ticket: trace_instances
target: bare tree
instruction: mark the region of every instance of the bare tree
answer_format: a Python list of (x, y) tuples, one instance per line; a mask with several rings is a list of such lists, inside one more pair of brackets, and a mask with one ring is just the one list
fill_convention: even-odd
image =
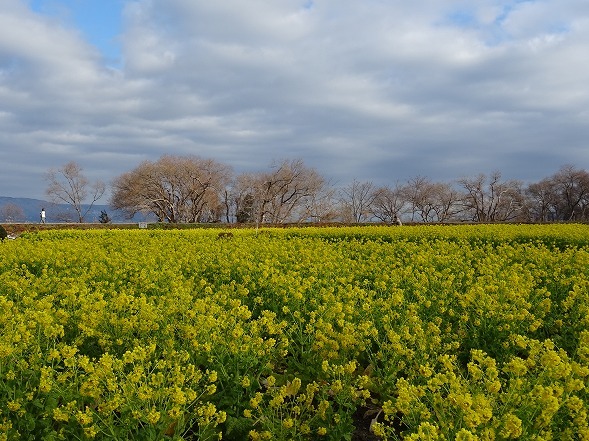
[(318, 174), (316, 170), (305, 166), (301, 159), (285, 160), (272, 166), (272, 172), (259, 174), (253, 190), (256, 209), (257, 222), (282, 223), (288, 221), (299, 222), (307, 220), (312, 214), (308, 209), (313, 206), (312, 201), (320, 197), (321, 193), (327, 186), (322, 176)]
[(233, 203), (232, 202), (232, 195), (231, 188), (232, 187), (228, 186), (223, 189), (222, 194), (222, 208), (226, 223), (230, 223), (231, 221)]
[(435, 214), (434, 220), (438, 222), (446, 222), (455, 219), (458, 214), (462, 211), (462, 206), (460, 205), (461, 199), (461, 193), (451, 185), (447, 183), (434, 183), (431, 188), (432, 209)]
[(256, 214), (258, 210), (258, 203), (257, 198), (261, 196), (259, 188), (261, 184), (262, 179), (259, 174), (247, 173), (239, 175), (234, 179), (230, 188), (226, 194), (225, 206), (227, 211), (226, 218), (228, 222), (233, 218), (238, 223), (252, 223), (256, 221)]
[(223, 196), (230, 179), (230, 168), (213, 160), (200, 158), (193, 156), (178, 156), (164, 155), (157, 162), (145, 161), (133, 170), (120, 176), (113, 181), (113, 194), (111, 198), (112, 208), (124, 210), (131, 216), (139, 212), (155, 214), (159, 220), (172, 223), (185, 222), (209, 222), (219, 220), (223, 212)]
[(522, 186), (519, 181), (502, 181), (500, 172), (494, 172), (488, 177), (482, 174), (475, 178), (464, 178), (458, 181), (465, 191), (462, 200), (462, 204), (466, 213), (470, 214), (472, 220), (480, 222), (508, 221), (517, 219), (522, 213), (522, 209), (524, 202)]
[(26, 216), (23, 208), (16, 204), (10, 203), (3, 205), (0, 209), (0, 219), (3, 219), (4, 222), (21, 222), (25, 220)]
[(57, 169), (50, 169), (45, 176), (45, 180), (49, 183), (45, 193), (55, 203), (64, 203), (69, 205), (76, 211), (78, 222), (83, 223), (85, 217), (92, 208), (95, 202), (101, 198), (105, 191), (105, 185), (101, 180), (91, 184), (83, 174), (81, 166), (72, 161)]
[(559, 199), (556, 193), (553, 181), (549, 178), (546, 178), (536, 183), (530, 184), (526, 190), (526, 207), (529, 220), (540, 222), (552, 221), (556, 220), (558, 211)]
[(336, 196), (336, 190), (328, 184), (326, 184), (314, 194), (307, 198), (305, 205), (304, 210), (309, 220), (315, 222), (327, 222), (334, 221), (338, 215), (338, 210)]
[(556, 174), (549, 178), (554, 196), (554, 209), (558, 219), (567, 221), (588, 219), (589, 211), (589, 174), (584, 170), (577, 169), (571, 165), (564, 165)]
[(407, 181), (407, 183), (399, 188), (400, 195), (406, 202), (412, 221), (433, 222), (443, 222), (451, 220), (460, 212), (461, 208), (459, 204), (461, 197), (460, 193), (454, 188), (450, 184), (433, 182), (424, 177), (418, 176)]
[(416, 216), (420, 217), (423, 222), (430, 222), (429, 213), (433, 211), (430, 200), (430, 188), (432, 184), (426, 177), (418, 176), (410, 179), (402, 188), (402, 193), (405, 199), (408, 203), (410, 207), (411, 221), (417, 221)]
[(369, 181), (361, 182), (355, 179), (352, 183), (341, 189), (340, 201), (341, 203), (343, 220), (357, 223), (369, 221), (373, 211), (372, 207), (375, 196), (374, 187), (373, 183)]
[(371, 207), (371, 212), (373, 216), (383, 222), (392, 222), (396, 219), (400, 219), (402, 214), (406, 209), (407, 203), (404, 197), (402, 187), (397, 185), (393, 188), (385, 186), (377, 188), (373, 191), (373, 195)]

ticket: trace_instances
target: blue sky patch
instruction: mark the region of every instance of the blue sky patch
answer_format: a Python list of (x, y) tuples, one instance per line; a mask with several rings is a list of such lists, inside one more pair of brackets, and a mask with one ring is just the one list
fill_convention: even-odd
[(446, 16), (446, 22), (449, 24), (460, 27), (475, 27), (478, 25), (478, 21), (472, 11), (462, 10), (457, 10), (450, 13)]
[(121, 52), (120, 43), (117, 39), (121, 32), (123, 0), (30, 0), (30, 8), (38, 14), (55, 18), (79, 29), (89, 43), (95, 46), (103, 55), (107, 65), (120, 65)]

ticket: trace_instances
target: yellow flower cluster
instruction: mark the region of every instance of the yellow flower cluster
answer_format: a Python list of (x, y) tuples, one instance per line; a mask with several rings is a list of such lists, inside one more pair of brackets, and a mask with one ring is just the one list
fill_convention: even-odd
[(0, 439), (32, 439), (40, 433), (47, 439), (230, 440), (350, 439), (361, 418), (372, 419), (371, 431), (382, 439), (416, 440), (589, 439), (589, 227), (582, 225), (462, 225), (452, 226), (320, 228), (236, 230), (230, 240), (219, 241), (215, 230), (151, 230), (43, 231), (0, 245)]

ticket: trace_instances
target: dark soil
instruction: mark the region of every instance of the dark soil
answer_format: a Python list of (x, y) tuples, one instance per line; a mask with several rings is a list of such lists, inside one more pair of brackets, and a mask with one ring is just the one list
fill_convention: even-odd
[(372, 419), (376, 416), (373, 411), (366, 408), (359, 408), (353, 416), (354, 420), (354, 424), (356, 428), (352, 436), (352, 441), (378, 441), (382, 439), (373, 434), (370, 430), (370, 426)]

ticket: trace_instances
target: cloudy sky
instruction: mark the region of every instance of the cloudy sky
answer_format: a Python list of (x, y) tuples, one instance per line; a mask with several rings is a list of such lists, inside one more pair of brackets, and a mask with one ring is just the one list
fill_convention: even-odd
[(88, 178), (109, 181), (147, 159), (156, 160), (163, 154), (192, 154), (230, 164), (236, 173), (266, 170), (274, 160), (298, 157), (340, 186), (356, 180), (392, 185), (420, 175), (439, 182), (501, 170), (504, 177), (533, 182), (553, 174), (565, 163), (589, 169), (589, 2), (585, 0), (184, 0), (0, 0), (0, 196), (44, 198), (46, 172), (73, 160), (80, 164)]

